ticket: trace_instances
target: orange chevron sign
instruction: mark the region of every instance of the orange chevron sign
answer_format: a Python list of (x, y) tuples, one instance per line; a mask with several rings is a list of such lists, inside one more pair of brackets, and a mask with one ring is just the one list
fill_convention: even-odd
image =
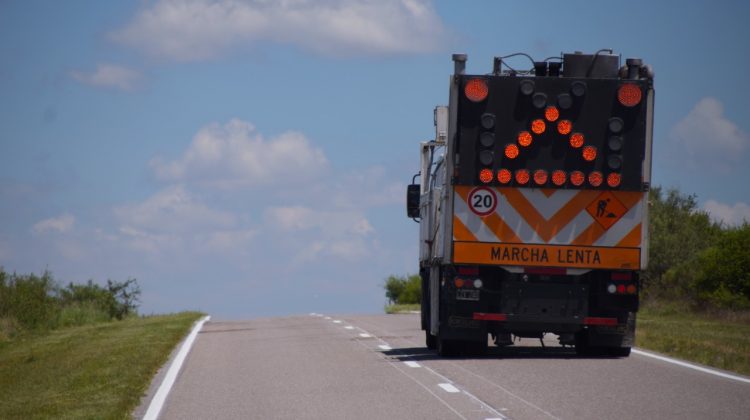
[[(645, 212), (645, 192), (550, 189), (509, 188), (482, 187), (491, 191), (496, 199), (491, 213), (480, 213), (473, 208), (470, 196), (476, 195), (474, 187), (456, 186), (454, 198), (453, 236), (455, 262), (480, 263), (514, 265), (541, 265), (586, 268), (625, 268), (638, 269), (640, 265), (640, 249), (645, 236), (642, 222)], [(516, 246), (534, 245), (530, 247), (517, 248), (519, 253), (540, 252), (545, 249), (548, 257), (545, 261), (519, 258), (506, 258), (490, 258), (498, 243)], [(592, 254), (583, 251), (598, 251)], [(589, 259), (580, 256), (591, 255)]]

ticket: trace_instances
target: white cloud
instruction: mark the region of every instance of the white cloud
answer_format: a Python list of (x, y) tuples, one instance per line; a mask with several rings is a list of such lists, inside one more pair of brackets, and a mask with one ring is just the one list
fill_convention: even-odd
[(363, 258), (371, 254), (376, 242), (370, 238), (376, 231), (367, 219), (361, 212), (349, 210), (317, 210), (302, 206), (289, 206), (287, 207), (269, 207), (265, 213), (265, 225), (270, 228), (268, 234), (281, 242), (293, 255), (296, 263), (313, 261), (320, 257), (331, 257), (355, 260)]
[(445, 37), (443, 25), (429, 0), (284, 0), (160, 0), (141, 9), (130, 23), (111, 35), (119, 43), (137, 48), (155, 56), (182, 61), (189, 61), (210, 58), (234, 46), (267, 41), (293, 45), (321, 54), (338, 56), (358, 54), (384, 54), (421, 52), (436, 50)]
[(710, 165), (724, 171), (731, 168), (727, 165), (735, 164), (741, 161), (744, 154), (750, 147), (750, 136), (723, 115), (723, 105), (716, 98), (706, 97), (699, 101), (686, 117), (675, 125), (670, 134), (672, 140), (680, 150), (684, 150), (691, 165), (705, 167)]
[(708, 200), (703, 207), (710, 215), (714, 220), (723, 222), (729, 225), (739, 225), (745, 222), (750, 223), (750, 205), (743, 202), (738, 202), (733, 205), (730, 205), (718, 202), (714, 200)]
[(375, 231), (364, 215), (356, 211), (317, 210), (302, 206), (290, 206), (288, 207), (271, 207), (266, 210), (266, 219), (271, 225), (290, 232), (320, 229), (325, 234), (334, 235), (347, 234), (365, 236)]
[(65, 214), (60, 216), (40, 221), (33, 225), (32, 230), (34, 234), (41, 234), (51, 232), (65, 233), (69, 231), (73, 228), (75, 221), (75, 217), (69, 214)]
[(71, 77), (80, 82), (97, 87), (112, 88), (127, 91), (134, 89), (141, 80), (141, 74), (134, 70), (122, 66), (110, 64), (99, 64), (94, 72), (88, 73), (80, 71), (75, 71), (71, 72)]
[(165, 235), (187, 233), (230, 228), (236, 225), (237, 221), (235, 216), (231, 213), (212, 209), (197, 199), (181, 185), (170, 187), (158, 192), (141, 203), (122, 206), (114, 209), (115, 215), (122, 225), (120, 231), (132, 237), (149, 237), (153, 239), (166, 240)]
[(328, 169), (328, 162), (321, 149), (313, 147), (303, 134), (296, 132), (287, 132), (269, 140), (264, 139), (250, 123), (235, 119), (222, 126), (213, 124), (203, 128), (195, 136), (189, 147), (179, 159), (167, 163), (156, 157), (150, 164), (158, 179), (169, 181), (194, 181), (203, 185), (225, 189), (240, 187), (290, 183), (298, 183), (301, 176), (308, 183)]

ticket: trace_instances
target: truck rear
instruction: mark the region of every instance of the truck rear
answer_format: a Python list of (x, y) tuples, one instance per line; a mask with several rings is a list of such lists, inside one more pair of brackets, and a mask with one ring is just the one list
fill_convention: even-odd
[(421, 144), (420, 182), (407, 187), (407, 215), (420, 222), (419, 258), (422, 287), (422, 323), (428, 348), (436, 348), (443, 355), (486, 352), (489, 335), (497, 346), (511, 345), (517, 337), (541, 339), (546, 332), (558, 335), (560, 344), (574, 346), (579, 353), (627, 356), (633, 344), (636, 314), (639, 304), (639, 271), (646, 267), (648, 250), (648, 193), (651, 175), (651, 152), (654, 98), (653, 71), (638, 59), (622, 60), (605, 49), (594, 54), (565, 54), (532, 64), (534, 69), (524, 72), (508, 68), (502, 56), (494, 58), (491, 74), (465, 75), (466, 55), (453, 55), (455, 70), (450, 79), (449, 106), (435, 108), (436, 139)]

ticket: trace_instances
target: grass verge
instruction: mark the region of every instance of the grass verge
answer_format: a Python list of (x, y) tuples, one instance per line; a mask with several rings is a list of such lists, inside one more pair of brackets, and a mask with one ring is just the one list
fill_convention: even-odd
[(0, 342), (0, 419), (67, 418), (129, 418), (159, 367), (165, 363), (172, 350), (187, 333), (192, 324), (203, 315), (194, 311), (172, 315), (128, 318), (120, 321), (60, 329), (45, 333), (26, 333), (8, 341)]
[(419, 312), (421, 307), (420, 304), (393, 304), (391, 305), (387, 305), (384, 309), (387, 314), (406, 313), (415, 311)]
[(667, 304), (662, 306), (644, 306), (638, 314), (636, 333), (636, 346), (679, 358), (750, 376), (750, 320), (747, 316), (735, 314), (715, 315), (691, 311), (678, 305)]

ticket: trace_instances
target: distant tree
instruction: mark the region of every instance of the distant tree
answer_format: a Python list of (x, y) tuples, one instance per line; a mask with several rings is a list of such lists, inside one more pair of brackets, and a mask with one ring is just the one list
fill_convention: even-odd
[(745, 223), (741, 226), (724, 230), (714, 246), (708, 248), (699, 254), (697, 258), (697, 265), (698, 269), (693, 282), (697, 300), (701, 303), (725, 309), (750, 309), (750, 225)]
[(419, 275), (410, 275), (406, 277), (402, 276), (397, 276), (391, 275), (386, 280), (384, 287), (386, 291), (386, 296), (389, 300), (389, 304), (412, 304), (421, 303), (421, 280)]
[(714, 244), (721, 234), (721, 225), (711, 221), (707, 213), (698, 209), (695, 195), (682, 194), (676, 189), (668, 189), (665, 194), (659, 186), (651, 190), (649, 197), (650, 205), (649, 237), (650, 235), (649, 254), (649, 264), (642, 277), (644, 290), (647, 296), (674, 298), (681, 298), (690, 295), (695, 273), (694, 266), (697, 257), (700, 253)]

